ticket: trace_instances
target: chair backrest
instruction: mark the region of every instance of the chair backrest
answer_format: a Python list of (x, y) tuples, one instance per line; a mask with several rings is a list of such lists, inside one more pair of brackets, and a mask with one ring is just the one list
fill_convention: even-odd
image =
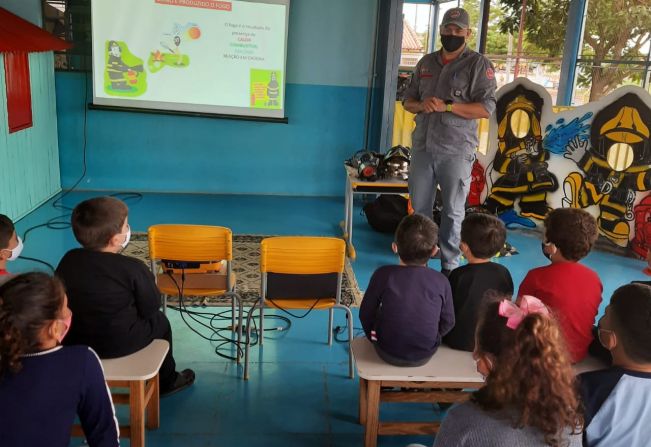
[(215, 262), (223, 260), (232, 261), (232, 232), (229, 228), (217, 226), (169, 224), (160, 224), (149, 227), (148, 233), (150, 260), (160, 260)]
[(276, 237), (264, 239), (261, 243), (260, 269), (262, 274), (261, 290), (263, 299), (285, 299), (332, 298), (339, 302), (341, 291), (341, 281), (345, 263), (345, 243), (342, 239), (325, 237)]

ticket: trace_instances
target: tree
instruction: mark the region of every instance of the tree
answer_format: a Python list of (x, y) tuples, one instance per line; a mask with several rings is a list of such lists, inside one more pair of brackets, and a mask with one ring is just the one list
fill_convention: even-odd
[[(591, 85), (590, 100), (594, 101), (621, 84), (624, 80), (640, 76), (634, 65), (617, 65), (618, 62), (641, 60), (645, 56), (639, 51), (651, 40), (651, 0), (589, 0), (588, 11), (585, 25), (583, 57), (592, 58), (590, 67), (579, 78), (580, 85)], [(547, 52), (549, 56), (561, 56), (563, 49), (569, 0), (527, 0), (525, 32), (528, 40)], [(499, 28), (504, 32), (518, 32), (522, 0), (500, 0), (504, 14)]]

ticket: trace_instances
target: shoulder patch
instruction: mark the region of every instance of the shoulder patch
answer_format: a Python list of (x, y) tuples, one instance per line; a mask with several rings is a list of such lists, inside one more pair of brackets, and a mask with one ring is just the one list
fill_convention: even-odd
[(486, 77), (491, 80), (495, 78), (494, 70), (490, 67), (486, 69)]

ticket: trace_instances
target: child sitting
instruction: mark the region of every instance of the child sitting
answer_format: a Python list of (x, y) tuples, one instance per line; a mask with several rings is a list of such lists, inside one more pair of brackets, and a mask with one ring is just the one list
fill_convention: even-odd
[(590, 214), (580, 209), (565, 208), (552, 210), (545, 219), (544, 240), (542, 247), (543, 254), (551, 260), (551, 265), (536, 268), (528, 272), (519, 289), (518, 296), (527, 295), (536, 296), (554, 312), (558, 320), (573, 362), (579, 362), (587, 355), (588, 347), (593, 339), (592, 330), (602, 296), (602, 284), (596, 272), (578, 262), (589, 253), (598, 236), (596, 221)]
[(85, 344), (91, 347), (103, 358), (115, 358), (131, 354), (145, 347), (155, 339), (166, 339), (170, 344), (170, 349), (160, 369), (160, 395), (165, 396), (190, 386), (194, 381), (194, 372), (189, 368), (177, 374), (172, 347), (172, 331), (168, 319), (159, 309), (161, 304), (160, 295), (153, 275), (142, 261), (118, 254), (129, 242), (131, 232), (128, 223), (128, 208), (122, 201), (111, 197), (99, 197), (80, 202), (72, 212), (72, 226), (75, 237), (82, 247), (69, 251), (59, 263), (56, 273), (64, 282), (68, 291), (69, 305), (76, 317), (66, 344)]
[(501, 265), (490, 261), (504, 245), (506, 240), (506, 230), (502, 221), (492, 215), (480, 213), (474, 213), (466, 216), (462, 223), (460, 248), (464, 256), (468, 260), (468, 264), (453, 270), (448, 278), (450, 282), (454, 302), (455, 316), (455, 327), (443, 338), (446, 344), (455, 349), (470, 351), (474, 351), (475, 333), (479, 312), (487, 291), (495, 291), (502, 295), (512, 296), (513, 292), (513, 282), (508, 269)]
[(70, 326), (72, 315), (68, 307), (64, 289), (60, 281), (43, 273), (27, 273), (13, 278), (0, 287), (0, 439), (3, 446), (68, 446), (75, 417), (79, 417), (89, 447), (114, 447), (119, 445), (117, 421), (100, 362), (96, 354), (86, 346), (59, 346)]
[(15, 261), (20, 255), (23, 248), (23, 244), (21, 238), (17, 236), (14, 225), (11, 219), (0, 213), (0, 284), (8, 279), (9, 279), (9, 273), (6, 269), (7, 261)]
[(603, 346), (611, 352), (613, 367), (603, 370), (580, 374), (581, 392), (584, 401), (586, 427), (584, 437), (587, 446), (594, 447), (622, 445), (623, 446), (641, 446), (648, 445), (651, 438), (651, 425), (649, 421), (651, 414), (651, 287), (640, 284), (631, 284), (617, 288), (598, 325), (598, 337)]
[(453, 406), (447, 414), (435, 439), (434, 447), (453, 447), (552, 446), (582, 446), (581, 434), (582, 420), (574, 372), (557, 324), (545, 306), (537, 298), (525, 296), (518, 307), (508, 299), (490, 302), (482, 310), (476, 334), (476, 346), (473, 356), (477, 364), (477, 371), (485, 377), (485, 385), (473, 394), (469, 402)]
[(396, 230), (395, 241), (392, 245), (393, 250), (400, 257), (400, 265), (390, 265), (381, 267), (375, 271), (371, 278), (360, 307), (359, 316), (366, 335), (372, 342), (379, 356), (385, 361), (396, 366), (419, 366), (427, 363), (440, 345), (442, 336), (449, 332), (454, 325), (454, 312), (450, 287), (449, 283), (443, 274), (427, 267), (428, 259), (437, 252), (438, 228), (432, 220), (419, 214), (414, 214), (404, 218)]

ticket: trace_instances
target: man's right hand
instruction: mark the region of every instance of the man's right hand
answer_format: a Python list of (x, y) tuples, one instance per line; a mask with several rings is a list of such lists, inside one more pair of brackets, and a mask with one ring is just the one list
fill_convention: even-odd
[(420, 104), (421, 113), (432, 113), (437, 111), (437, 101), (441, 101), (438, 98), (434, 97), (428, 97), (419, 102), (419, 106)]

